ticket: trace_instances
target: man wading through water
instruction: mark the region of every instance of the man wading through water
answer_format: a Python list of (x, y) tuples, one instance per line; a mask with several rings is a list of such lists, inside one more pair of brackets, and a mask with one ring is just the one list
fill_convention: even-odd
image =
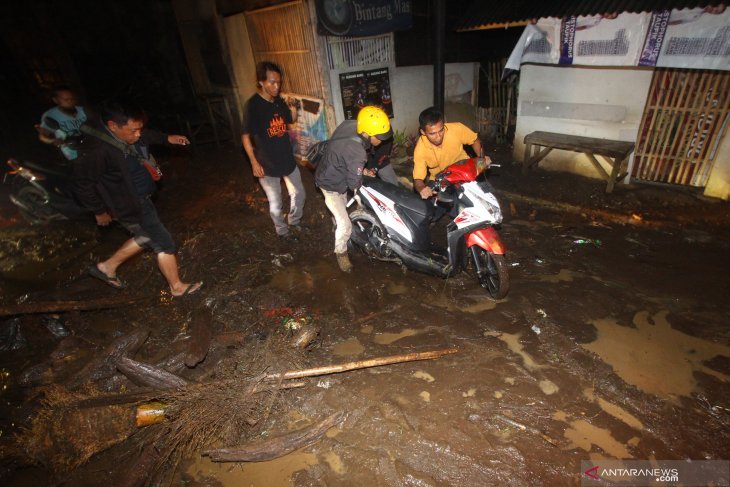
[(160, 221), (153, 203), (150, 198), (157, 188), (151, 172), (158, 170), (147, 146), (151, 144), (189, 145), (188, 139), (181, 135), (168, 135), (152, 130), (143, 130), (147, 117), (141, 109), (129, 104), (110, 102), (101, 111), (101, 126), (82, 128), (82, 132), (91, 134), (86, 141), (87, 148), (74, 163), (74, 191), (80, 203), (94, 213), (97, 225), (106, 226), (114, 219), (118, 221), (133, 237), (128, 240), (109, 258), (91, 266), (88, 270), (90, 275), (117, 289), (127, 286), (115, 273), (120, 265), (147, 248), (156, 253), (158, 266), (168, 283), (172, 297), (179, 297), (195, 293), (201, 288), (203, 282), (187, 283), (182, 281), (179, 275), (175, 244), (170, 234)]
[[(267, 197), (269, 204), (269, 212), (279, 238), (288, 241), (298, 241), (297, 237), (290, 232), (301, 233), (301, 222), (306, 195), (299, 169), (293, 156), (293, 151), (288, 131), (293, 122), (291, 110), (279, 95), (282, 81), (281, 69), (275, 64), (270, 62), (262, 62), (257, 65), (256, 73), (259, 92), (249, 99), (246, 109), (246, 117), (242, 137), (243, 146), (252, 166), (253, 175), (257, 177)], [(290, 198), (290, 205), (287, 222), (282, 212), (281, 178), (285, 182)]]
[(347, 120), (340, 124), (330, 138), (325, 155), (317, 167), (315, 175), (315, 183), (323, 192), (326, 205), (333, 215), (336, 223), (335, 238), (335, 253), (339, 268), (344, 272), (351, 272), (352, 266), (347, 253), (347, 243), (350, 237), (352, 227), (346, 207), (348, 190), (354, 191), (362, 184), (362, 175), (375, 176), (374, 172), (363, 169), (368, 157), (367, 150), (390, 139), (393, 134), (388, 116), (380, 107), (366, 106), (360, 110), (356, 120)]

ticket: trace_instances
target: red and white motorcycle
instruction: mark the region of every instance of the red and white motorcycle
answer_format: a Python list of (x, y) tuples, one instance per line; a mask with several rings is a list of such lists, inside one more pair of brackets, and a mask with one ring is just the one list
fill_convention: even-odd
[(451, 205), (456, 216), (446, 227), (447, 250), (441, 253), (431, 247), (430, 228), (436, 209), (436, 202), (421, 199), (419, 195), (375, 178), (366, 177), (350, 203), (357, 201), (359, 207), (350, 213), (353, 228), (350, 240), (351, 245), (362, 250), (367, 255), (378, 260), (398, 262), (411, 269), (445, 278), (453, 276), (461, 270), (473, 269), (480, 285), (495, 299), (505, 298), (509, 289), (509, 279), (504, 246), (495, 228), (502, 220), (502, 212), (490, 184), (480, 176), (488, 166), (482, 158), (471, 158), (451, 165), (435, 177), (436, 200), (442, 204)]

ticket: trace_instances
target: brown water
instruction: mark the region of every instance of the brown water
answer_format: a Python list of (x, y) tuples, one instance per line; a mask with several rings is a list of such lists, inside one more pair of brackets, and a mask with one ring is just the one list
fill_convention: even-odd
[[(272, 461), (247, 464), (216, 464), (198, 456), (186, 459), (166, 481), (176, 485), (457, 485), (577, 485), (581, 460), (601, 458), (669, 459), (690, 458), (722, 459), (727, 457), (730, 363), (727, 292), (730, 288), (728, 239), (718, 232), (705, 239), (676, 226), (657, 230), (591, 222), (572, 216), (540, 210), (535, 221), (507, 219), (499, 230), (508, 250), (511, 293), (502, 301), (490, 300), (472, 277), (443, 280), (352, 254), (355, 271), (347, 276), (336, 269), (329, 216), (307, 173), (303, 176), (310, 193), (304, 219), (313, 231), (294, 246), (276, 241), (259, 189), (233, 172), (209, 175), (220, 180), (214, 189), (175, 192), (190, 195), (190, 207), (165, 194), (157, 206), (181, 246), (180, 259), (184, 275), (206, 280), (200, 301), (171, 301), (148, 253), (119, 269), (131, 285), (127, 295), (156, 298), (145, 305), (64, 314), (72, 333), (98, 350), (133, 327), (149, 326), (152, 335), (134, 358), (143, 361), (165, 357), (187, 343), (195, 310), (209, 309), (214, 334), (241, 333), (240, 341), (214, 348), (199, 366), (178, 372), (190, 381), (209, 380), (221, 371), (245, 366), (287, 316), (265, 316), (265, 310), (290, 310), (312, 318), (321, 331), (314, 345), (296, 357), (301, 368), (456, 347), (460, 352), (437, 359), (392, 365), (313, 378), (305, 387), (287, 391), (267, 422), (240, 432), (240, 445), (308, 426), (339, 410), (348, 414), (345, 422), (312, 444)], [(113, 296), (115, 291), (80, 276), (101, 250), (67, 258), (69, 247), (84, 248), (59, 236), (59, 266), (45, 269), (39, 283), (14, 292), (10, 304), (27, 292), (34, 301), (65, 298), (88, 299)], [(28, 348), (0, 353), (0, 364), (13, 378), (26, 367), (44, 362), (58, 342), (45, 327), (42, 314), (21, 318)], [(100, 454), (68, 477), (68, 485), (115, 485), (134, 446), (129, 441)], [(20, 406), (32, 391), (9, 383), (1, 431), (16, 431), (24, 421)], [(3, 485), (49, 484), (49, 471), (41, 467), (12, 473)], [(577, 246), (562, 234), (601, 239), (602, 246)], [(533, 209), (516, 208), (526, 216)]]

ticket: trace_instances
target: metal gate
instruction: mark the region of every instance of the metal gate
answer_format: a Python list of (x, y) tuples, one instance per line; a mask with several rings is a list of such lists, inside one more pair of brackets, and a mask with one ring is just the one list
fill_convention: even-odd
[(285, 76), (284, 91), (319, 98), (324, 98), (323, 86), (321, 82), (319, 62), (317, 58), (311, 18), (308, 6), (303, 0), (246, 12), (246, 22), (255, 63), (265, 60), (274, 62), (281, 66)]
[(673, 69), (656, 69), (640, 127), (631, 179), (704, 188), (709, 177), (719, 145), (726, 132), (730, 113), (730, 72), (724, 71)]

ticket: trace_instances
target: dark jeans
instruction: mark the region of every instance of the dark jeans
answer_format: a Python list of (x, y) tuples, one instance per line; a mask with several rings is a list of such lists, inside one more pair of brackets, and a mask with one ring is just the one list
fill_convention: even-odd
[(160, 221), (153, 203), (148, 196), (140, 199), (141, 213), (138, 221), (120, 221), (120, 224), (132, 234), (135, 241), (138, 245), (151, 249), (154, 253), (161, 253), (174, 254), (176, 251), (176, 247), (171, 235)]

